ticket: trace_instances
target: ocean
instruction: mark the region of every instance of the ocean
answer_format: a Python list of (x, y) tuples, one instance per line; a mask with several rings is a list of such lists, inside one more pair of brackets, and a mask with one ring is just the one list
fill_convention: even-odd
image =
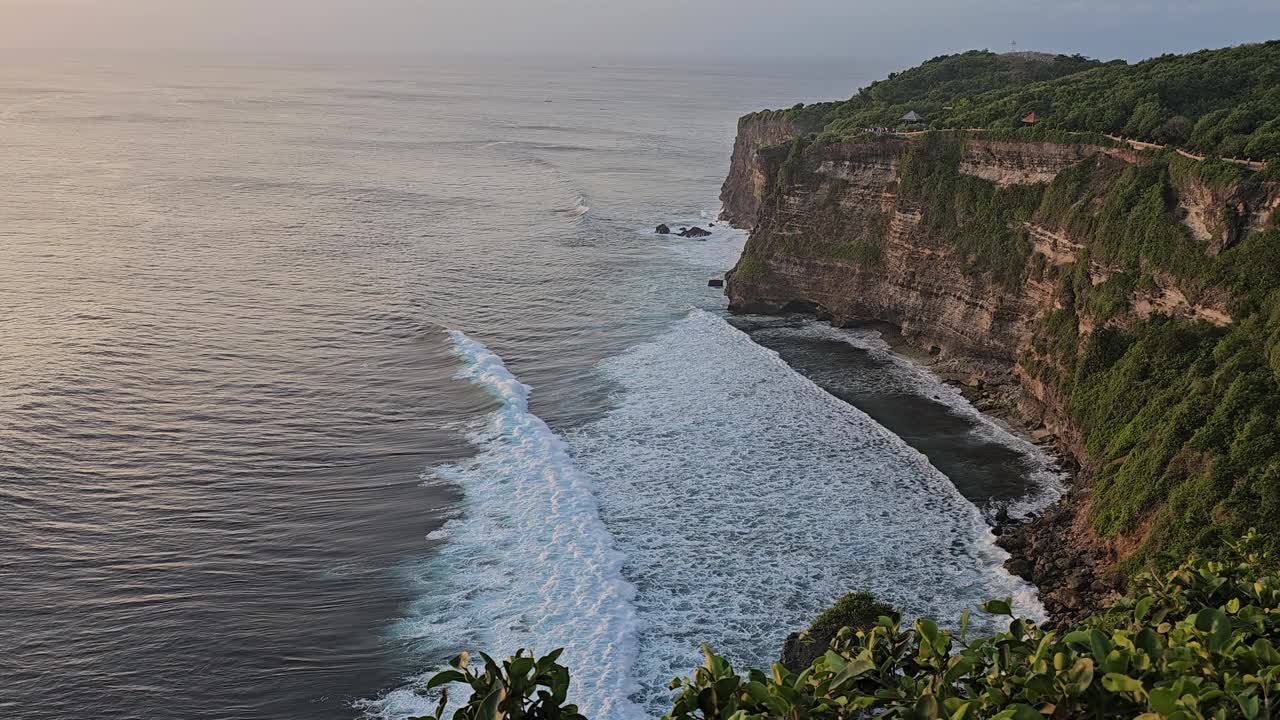
[[(281, 64), (136, 57), (13, 61), (0, 68), (0, 601), (0, 712), (20, 718), (407, 718), (434, 708), (415, 688), (456, 651), (565, 650), (577, 701), (593, 720), (657, 717), (669, 697), (665, 683), (697, 665), (703, 641), (743, 666), (772, 663), (784, 639), (845, 591), (869, 588), (905, 611), (950, 620), (989, 597), (1013, 596), (1025, 614), (1042, 612), (1031, 587), (1004, 572), (985, 519), (997, 504), (1031, 511), (1060, 491), (1052, 460), (969, 407), (960, 395), (900, 356), (872, 329), (838, 330), (806, 318), (733, 318), (709, 280), (733, 266), (746, 235), (714, 220), (739, 114), (849, 94), (883, 73), (871, 64), (494, 62)], [(710, 227), (705, 241), (653, 235), (657, 223)]]

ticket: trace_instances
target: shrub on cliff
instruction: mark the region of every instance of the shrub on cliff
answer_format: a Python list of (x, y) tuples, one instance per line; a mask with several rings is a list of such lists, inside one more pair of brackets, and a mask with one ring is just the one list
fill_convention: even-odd
[[(1222, 560), (1190, 560), (1166, 575), (1144, 575), (1134, 582), (1131, 596), (1077, 627), (1049, 630), (1012, 616), (1006, 600), (986, 603), (986, 612), (1011, 616), (1007, 631), (969, 639), (967, 612), (955, 631), (943, 629), (930, 619), (917, 619), (909, 629), (887, 616), (865, 631), (842, 630), (827, 651), (800, 674), (775, 664), (770, 673), (752, 669), (740, 676), (727, 661), (704, 646), (706, 662), (689, 677), (673, 679), (674, 702), (664, 720), (836, 719), (857, 718), (1042, 720), (1046, 718), (1137, 718), (1141, 719), (1272, 718), (1280, 714), (1280, 585), (1265, 556), (1256, 553), (1251, 533)], [(555, 663), (558, 652), (539, 660), (519, 653), (500, 667), (486, 656), (484, 673), (468, 672), (465, 660), (429, 681), (430, 688), (461, 682), (471, 686), (473, 700), (453, 714), (454, 720), (580, 719), (575, 705), (566, 704), (567, 670)]]
[(881, 617), (899, 618), (896, 609), (885, 603), (877, 601), (869, 592), (851, 592), (838, 599), (833, 605), (818, 616), (806, 631), (789, 635), (784, 644), (781, 661), (783, 665), (794, 672), (798, 672), (811, 665), (813, 661), (824, 653), (832, 641), (843, 628), (851, 628), (855, 630), (866, 630), (878, 623)]

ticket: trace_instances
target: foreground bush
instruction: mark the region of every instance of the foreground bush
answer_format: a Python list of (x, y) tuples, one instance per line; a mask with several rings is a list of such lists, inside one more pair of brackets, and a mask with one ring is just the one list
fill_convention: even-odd
[[(1266, 559), (1253, 551), (1258, 538), (1250, 532), (1223, 560), (1192, 560), (1166, 575), (1144, 575), (1133, 580), (1131, 596), (1078, 627), (1050, 631), (1012, 615), (1007, 601), (989, 601), (983, 610), (1011, 618), (1007, 631), (984, 637), (968, 638), (968, 614), (963, 615), (956, 634), (922, 618), (906, 629), (886, 614), (867, 630), (842, 629), (824, 654), (798, 675), (777, 664), (768, 675), (756, 669), (740, 676), (726, 660), (705, 647), (706, 662), (688, 678), (673, 680), (674, 704), (666, 719), (681, 720), (784, 718), (791, 720), (869, 717), (915, 719), (1168, 718), (1274, 718), (1280, 714), (1280, 578), (1273, 574)], [(458, 666), (431, 679), (429, 688), (460, 681), (472, 686), (473, 700), (453, 715), (454, 720), (578, 718), (576, 706), (564, 704), (568, 671), (555, 663), (558, 652), (537, 661), (520, 653), (500, 667), (486, 657), (486, 672), (475, 675)]]

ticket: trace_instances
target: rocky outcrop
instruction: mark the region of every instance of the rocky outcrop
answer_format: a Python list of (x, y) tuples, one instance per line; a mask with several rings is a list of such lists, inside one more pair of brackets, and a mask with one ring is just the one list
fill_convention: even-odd
[(1204, 244), (1208, 254), (1216, 255), (1240, 241), (1244, 236), (1265, 226), (1271, 214), (1280, 204), (1280, 182), (1240, 185), (1232, 183), (1214, 184), (1195, 177), (1188, 177), (1181, 183), (1177, 193), (1180, 219), (1198, 241)]
[(1032, 143), (1006, 141), (972, 140), (965, 144), (959, 168), (961, 173), (988, 180), (1002, 186), (1048, 182), (1064, 169), (1096, 154), (1108, 152), (1106, 148), (1085, 144)]
[[(968, 261), (949, 238), (933, 232), (923, 224), (924, 210), (901, 198), (897, 192), (901, 160), (911, 141), (897, 140), (860, 145), (831, 145), (816, 149), (811, 168), (755, 219), (746, 255), (764, 261), (765, 274), (737, 273), (727, 285), (732, 310), (748, 312), (776, 312), (795, 303), (807, 304), (838, 323), (889, 322), (899, 327), (905, 338), (922, 347), (938, 347), (948, 352), (1013, 361), (1027, 343), (1038, 308), (1050, 302), (1052, 286), (1032, 283), (1021, 293), (1009, 293), (988, 275), (971, 272)], [(821, 251), (821, 246), (874, 246), (879, 257), (873, 264)], [(755, 154), (764, 172), (769, 172), (781, 159), (767, 152)], [(731, 220), (744, 225), (752, 223), (732, 215)]]
[(728, 177), (723, 185), (720, 199), (723, 207), (721, 219), (729, 220), (735, 227), (749, 227), (756, 216), (764, 192), (766, 177), (759, 161), (759, 153), (762, 149), (782, 144), (801, 134), (816, 129), (803, 127), (782, 113), (762, 113), (745, 117), (740, 121)]

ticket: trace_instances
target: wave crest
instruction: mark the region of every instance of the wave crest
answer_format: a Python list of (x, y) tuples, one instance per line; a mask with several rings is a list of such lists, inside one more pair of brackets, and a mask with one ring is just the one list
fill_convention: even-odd
[[(460, 650), (477, 649), (504, 655), (526, 647), (540, 653), (565, 647), (561, 662), (576, 670), (571, 695), (587, 716), (610, 720), (637, 720), (645, 715), (629, 697), (639, 689), (631, 671), (637, 652), (634, 589), (621, 575), (622, 557), (600, 518), (590, 479), (575, 468), (565, 441), (528, 409), (532, 389), (510, 372), (500, 356), (458, 330), (447, 333), (464, 365), (457, 375), (489, 391), (500, 404), (468, 438), (480, 451), (467, 463), (438, 468), (423, 480), (455, 484), (463, 490), (463, 516), (450, 521), (437, 537), (445, 540), (438, 553), (417, 572), (421, 599), (397, 629), (398, 636), (419, 644), (424, 656), (441, 661)], [(386, 718), (410, 717), (435, 711), (428, 699), (415, 691), (421, 676), (405, 687), (359, 705), (370, 716)]]

